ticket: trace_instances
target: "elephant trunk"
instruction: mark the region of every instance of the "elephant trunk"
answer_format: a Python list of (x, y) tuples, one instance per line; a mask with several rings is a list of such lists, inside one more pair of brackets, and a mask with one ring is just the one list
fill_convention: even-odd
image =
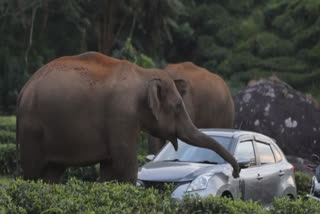
[(184, 118), (188, 118), (181, 121), (185, 121), (183, 123), (177, 131), (178, 138), (187, 143), (194, 146), (205, 148), (215, 151), (218, 154), (225, 160), (230, 163), (234, 170), (233, 171), (233, 177), (237, 178), (238, 176), (239, 178), (239, 167), (237, 162), (235, 158), (219, 143), (214, 139), (208, 136), (197, 129), (186, 112), (184, 112)]

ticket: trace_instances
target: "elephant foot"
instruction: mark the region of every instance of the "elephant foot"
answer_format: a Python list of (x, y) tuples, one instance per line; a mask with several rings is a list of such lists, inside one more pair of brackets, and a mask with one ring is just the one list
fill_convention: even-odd
[(60, 180), (66, 169), (66, 167), (62, 165), (53, 164), (49, 164), (45, 169), (45, 170), (43, 178), (44, 182), (52, 184), (55, 184), (60, 183)]

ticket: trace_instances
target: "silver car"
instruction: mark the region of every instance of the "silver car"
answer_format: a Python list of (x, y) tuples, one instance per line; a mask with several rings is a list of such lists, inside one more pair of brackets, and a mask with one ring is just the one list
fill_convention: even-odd
[(240, 178), (235, 179), (232, 175), (233, 168), (227, 163), (216, 153), (210, 150), (189, 145), (179, 140), (178, 143), (178, 150), (175, 151), (171, 143), (167, 143), (157, 156), (149, 156), (148, 158), (152, 160), (139, 168), (137, 184), (139, 186), (151, 187), (163, 189), (165, 183), (171, 183), (175, 186), (171, 196), (177, 200), (181, 200), (185, 194), (198, 194), (203, 197), (211, 195), (216, 196), (225, 196), (233, 199), (254, 200), (259, 201), (263, 204), (268, 205), (272, 203), (274, 197), (279, 197), (286, 196), (295, 199), (297, 195), (294, 174), (294, 167), (288, 162), (280, 149), (272, 139), (264, 135), (258, 133), (238, 130), (210, 129), (201, 129), (203, 132), (216, 140), (228, 150), (238, 161), (240, 168)]

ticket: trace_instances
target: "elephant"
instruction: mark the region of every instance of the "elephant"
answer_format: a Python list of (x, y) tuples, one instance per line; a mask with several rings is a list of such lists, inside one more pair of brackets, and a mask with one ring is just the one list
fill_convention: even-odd
[(182, 99), (173, 81), (168, 74), (159, 69), (145, 69), (126, 61), (113, 58), (97, 52), (86, 52), (78, 55), (60, 57), (43, 66), (31, 76), (18, 95), (17, 106), (17, 145), (19, 150), (22, 173), (24, 179), (41, 179), (49, 183), (58, 183), (66, 168), (72, 166), (84, 166), (100, 162), (99, 181), (116, 180), (120, 182), (136, 183), (137, 174), (137, 145), (140, 131), (145, 131), (157, 137), (170, 140), (177, 150), (177, 137), (189, 144), (213, 150), (219, 154), (233, 167), (233, 174), (235, 178), (239, 177), (239, 167), (234, 157), (217, 142), (201, 132), (193, 124), (186, 110)]
[[(233, 128), (235, 119), (235, 110), (233, 98), (228, 87), (222, 78), (215, 74), (210, 72), (206, 69), (198, 66), (191, 62), (182, 62), (184, 63), (169, 64), (163, 69), (174, 81), (179, 92), (183, 100), (188, 113), (195, 126), (199, 128)], [(158, 153), (165, 143), (165, 140), (148, 135), (148, 154), (154, 154)]]

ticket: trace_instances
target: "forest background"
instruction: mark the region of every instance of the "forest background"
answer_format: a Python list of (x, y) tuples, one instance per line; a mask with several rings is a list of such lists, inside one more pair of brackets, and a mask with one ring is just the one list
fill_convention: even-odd
[(234, 95), (240, 89), (246, 86), (247, 82), (251, 79), (276, 75), (298, 90), (312, 94), (319, 102), (320, 98), (320, 0), (158, 0), (0, 0), (0, 114), (14, 114), (16, 99), (20, 89), (30, 76), (40, 67), (50, 61), (61, 56), (78, 54), (87, 51), (97, 51), (121, 59), (126, 59), (143, 67), (163, 67), (168, 63), (190, 61), (222, 76), (226, 80)]

